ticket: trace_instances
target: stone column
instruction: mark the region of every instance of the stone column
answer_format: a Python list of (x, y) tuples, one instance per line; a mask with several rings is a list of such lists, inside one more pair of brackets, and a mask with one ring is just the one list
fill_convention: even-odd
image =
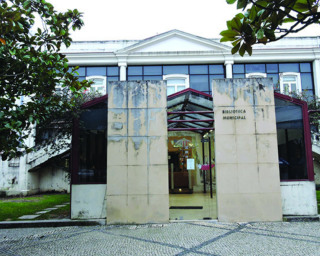
[(133, 81), (131, 82), (110, 82), (108, 85), (109, 96), (108, 103), (108, 138), (107, 171), (107, 223), (132, 223), (165, 222), (169, 222), (168, 165), (167, 154), (168, 156), (167, 142), (166, 81), (145, 81), (137, 82)]
[(127, 63), (120, 62), (119, 64), (118, 62), (118, 66), (120, 67), (120, 81), (126, 81), (126, 71)]
[(315, 95), (319, 97), (320, 97), (320, 59), (315, 59), (313, 62), (313, 71), (314, 83)]
[(234, 61), (225, 61), (224, 66), (225, 64), (226, 70), (226, 78), (231, 78), (233, 77), (232, 70), (232, 66), (234, 63)]
[(280, 188), (277, 136), (272, 78), (255, 78), (253, 79), (222, 79), (213, 81), (213, 100), (215, 120), (215, 149), (217, 192), (218, 221), (236, 222), (259, 221), (282, 221), (282, 208)]

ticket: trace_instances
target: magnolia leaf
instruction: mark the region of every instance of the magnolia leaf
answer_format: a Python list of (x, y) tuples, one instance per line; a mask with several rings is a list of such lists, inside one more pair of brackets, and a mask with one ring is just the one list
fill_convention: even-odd
[(245, 52), (246, 46), (245, 42), (244, 44), (241, 45), (239, 52), (240, 56), (242, 56), (243, 57)]
[(227, 0), (225, 1), (229, 4), (233, 4), (237, 1), (235, 0)]
[(250, 57), (252, 54), (252, 46), (248, 44), (246, 44), (246, 50), (248, 53)]
[(238, 0), (237, 7), (237, 9), (245, 9), (245, 8), (247, 5), (248, 0)]
[(261, 27), (261, 29), (259, 29), (257, 33), (257, 37), (258, 39), (262, 39), (264, 36), (264, 31)]
[(243, 39), (241, 38), (240, 38), (235, 41), (231, 43), (233, 44), (231, 45), (236, 46), (236, 44), (237, 44)]
[(220, 35), (224, 37), (234, 37), (239, 35), (239, 32), (238, 32), (231, 30), (225, 30), (221, 32)]
[(234, 55), (237, 51), (238, 53), (239, 47), (240, 49), (241, 42), (240, 42), (234, 46), (231, 51), (231, 53)]
[(224, 42), (233, 41), (237, 39), (236, 37), (222, 37), (220, 40), (220, 42)]

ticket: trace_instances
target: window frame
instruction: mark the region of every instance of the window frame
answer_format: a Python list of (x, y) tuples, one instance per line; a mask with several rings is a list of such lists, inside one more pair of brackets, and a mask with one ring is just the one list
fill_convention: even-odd
[[(107, 90), (106, 85), (107, 85), (106, 81), (107, 83), (107, 77), (105, 76), (87, 76), (86, 79), (87, 80), (101, 79), (103, 80), (103, 84), (104, 90), (102, 94), (102, 96), (107, 94)], [(88, 89), (83, 92), (89, 92), (91, 91)], [(94, 85), (93, 83), (90, 87), (90, 89), (93, 87), (94, 87)]]
[(264, 73), (256, 72), (254, 73), (245, 73), (245, 77), (247, 78), (257, 78), (253, 76), (259, 76), (260, 76), (260, 77), (258, 77), (259, 79), (261, 77), (262, 78), (266, 78), (267, 77), (267, 73)]
[[(296, 80), (296, 92), (302, 92), (301, 83), (301, 78), (300, 73), (296, 72), (281, 72), (283, 73), (279, 73), (280, 88), (280, 92), (284, 94), (286, 93), (284, 89), (284, 83), (283, 78), (286, 76), (295, 76)], [(289, 89), (289, 92), (292, 91), (290, 87)]]
[[(294, 179), (286, 180), (280, 180), (280, 182), (286, 182), (307, 181), (314, 181), (314, 172), (313, 161), (312, 150), (311, 137), (311, 133), (309, 119), (308, 107), (307, 102), (285, 95), (281, 93), (274, 92), (274, 97), (279, 99), (282, 100), (287, 101), (300, 106), (302, 107), (302, 114), (303, 120), (304, 136), (305, 150), (306, 156), (307, 172), (308, 178), (306, 179), (300, 179), (292, 180)], [(279, 176), (280, 174), (280, 168), (279, 170)]]
[[(185, 81), (185, 88), (183, 89), (186, 89), (190, 87), (189, 79), (189, 75), (181, 74), (170, 74), (168, 75), (163, 75), (163, 80), (168, 81), (166, 80), (179, 79), (184, 79)], [(178, 92), (177, 90), (177, 86), (182, 86), (180, 85), (170, 85), (170, 87), (175, 87), (175, 92), (173, 94)], [(168, 88), (168, 85), (167, 86)]]

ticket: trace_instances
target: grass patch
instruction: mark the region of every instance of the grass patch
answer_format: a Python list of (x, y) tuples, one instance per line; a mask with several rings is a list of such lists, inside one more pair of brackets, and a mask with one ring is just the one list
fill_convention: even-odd
[[(46, 208), (50, 208), (56, 205), (61, 204), (66, 202), (70, 202), (70, 194), (55, 194), (51, 195), (39, 195), (27, 197), (17, 198), (6, 198), (0, 199), (0, 221), (11, 220), (18, 220), (18, 217), (25, 215), (31, 215), (36, 213), (36, 212), (44, 210)], [(70, 209), (70, 206), (66, 207), (64, 207)]]
[(61, 219), (66, 218), (70, 216), (70, 204), (67, 205), (63, 207), (61, 207), (56, 210), (54, 210), (44, 214), (42, 214), (38, 217), (34, 219), (36, 220), (44, 220), (57, 219)]

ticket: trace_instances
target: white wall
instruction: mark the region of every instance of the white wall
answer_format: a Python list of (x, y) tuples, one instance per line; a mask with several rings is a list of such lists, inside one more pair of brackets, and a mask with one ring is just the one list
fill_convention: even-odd
[(102, 218), (106, 218), (106, 208), (107, 210), (106, 201), (106, 192), (107, 184), (97, 184), (95, 185), (72, 185), (71, 198), (71, 219), (87, 219)]
[(317, 215), (318, 213), (317, 208), (317, 204), (315, 186), (315, 182), (311, 181), (298, 181), (294, 182), (281, 182), (281, 193), (282, 203), (283, 215)]
[(40, 192), (48, 192), (52, 191), (59, 192), (65, 192), (70, 193), (70, 186), (67, 174), (68, 173), (63, 170), (53, 166), (48, 166), (39, 171), (39, 186)]

